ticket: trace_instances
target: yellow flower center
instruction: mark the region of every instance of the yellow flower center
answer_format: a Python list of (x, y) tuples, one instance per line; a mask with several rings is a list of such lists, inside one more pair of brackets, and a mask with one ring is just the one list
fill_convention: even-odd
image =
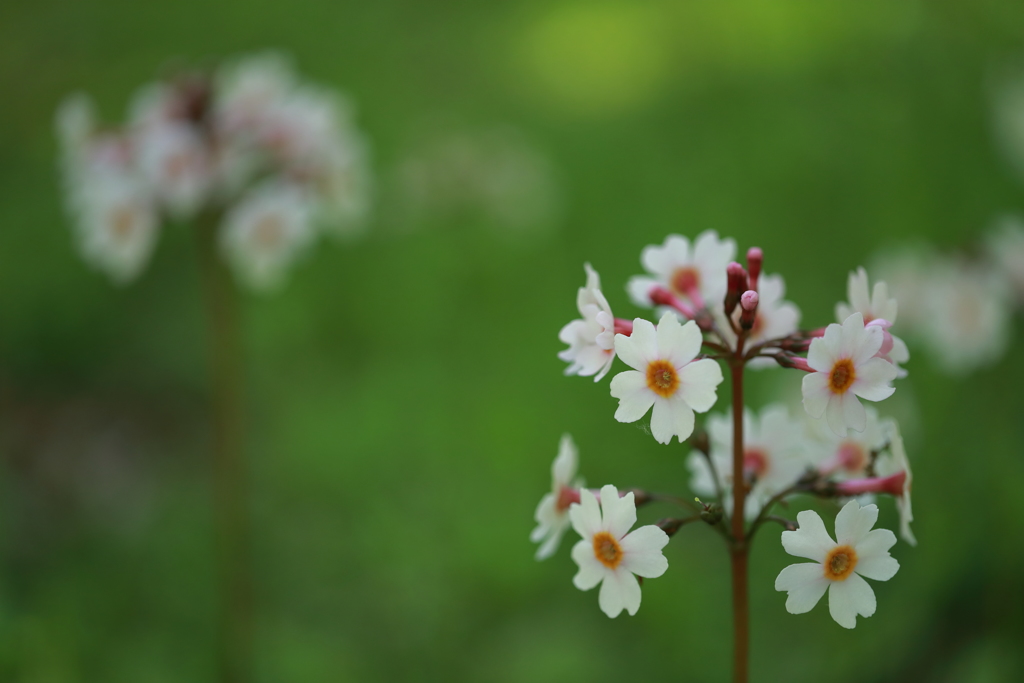
[(617, 540), (608, 532), (604, 531), (595, 534), (593, 540), (593, 544), (595, 556), (600, 562), (610, 569), (615, 569), (621, 561), (623, 554), (622, 550)]
[(679, 378), (674, 366), (669, 362), (665, 360), (658, 360), (650, 362), (646, 374), (647, 386), (658, 395), (667, 398), (672, 396), (676, 391), (680, 382)]
[(851, 546), (846, 545), (842, 546), (838, 546), (830, 551), (825, 560), (824, 565), (824, 574), (827, 579), (834, 581), (842, 581), (847, 579), (853, 572), (858, 560), (855, 550)]
[(834, 394), (844, 394), (854, 382), (856, 378), (856, 373), (854, 365), (851, 359), (848, 358), (837, 361), (830, 372), (829, 381), (829, 387)]

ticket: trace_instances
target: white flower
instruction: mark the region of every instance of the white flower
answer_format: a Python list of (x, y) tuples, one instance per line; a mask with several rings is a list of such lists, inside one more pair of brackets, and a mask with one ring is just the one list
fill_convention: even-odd
[(910, 527), (913, 517), (911, 502), (912, 480), (912, 473), (898, 424), (895, 420), (890, 419), (883, 422), (883, 428), (889, 444), (888, 452), (877, 460), (876, 467), (876, 474), (880, 477), (889, 477), (903, 472), (905, 476), (901, 493), (895, 497), (896, 504), (900, 519), (900, 535), (904, 541), (913, 546), (917, 545), (916, 539)]
[(857, 397), (872, 401), (880, 401), (890, 396), (895, 390), (889, 384), (896, 376), (896, 368), (886, 360), (875, 357), (883, 344), (883, 331), (878, 327), (865, 327), (862, 315), (858, 312), (848, 317), (842, 324), (829, 324), (823, 337), (812, 339), (806, 362), (815, 372), (806, 375), (802, 382), (803, 403), (808, 414), (817, 419), (825, 415), (829, 426), (838, 436), (845, 436), (848, 428), (863, 432), (866, 425), (865, 411)]
[(941, 260), (933, 265), (933, 275), (925, 302), (927, 314), (922, 330), (922, 343), (926, 343), (940, 365), (948, 373), (961, 375), (997, 361), (1005, 351), (1010, 337), (1011, 310), (1008, 283), (1001, 274), (983, 264), (973, 264), (953, 259)]
[(589, 590), (602, 583), (599, 595), (599, 607), (608, 616), (614, 619), (624, 608), (631, 616), (637, 612), (641, 601), (641, 589), (634, 575), (649, 578), (660, 577), (667, 569), (668, 563), (662, 552), (669, 539), (666, 533), (655, 525), (643, 526), (630, 533), (630, 529), (637, 520), (633, 492), (620, 498), (617, 489), (610, 484), (601, 489), (600, 509), (596, 496), (587, 489), (580, 490), (581, 502), (571, 506), (569, 512), (573, 527), (584, 538), (573, 547), (570, 555), (580, 568), (572, 581), (579, 590)]
[(797, 516), (799, 529), (782, 533), (782, 545), (789, 554), (809, 559), (814, 562), (791, 565), (782, 570), (775, 582), (775, 590), (788, 592), (786, 608), (790, 614), (803, 614), (813, 608), (828, 589), (830, 615), (843, 628), (855, 628), (857, 614), (868, 618), (876, 611), (876, 600), (873, 590), (864, 578), (882, 581), (890, 579), (899, 570), (899, 563), (887, 552), (896, 542), (895, 534), (885, 529), (871, 530), (877, 519), (879, 509), (874, 505), (861, 506), (856, 500), (850, 500), (839, 513), (835, 525), (837, 543), (828, 534), (820, 516), (812, 511), (802, 511)]
[(286, 96), (295, 85), (295, 79), (291, 62), (285, 55), (272, 51), (248, 56), (222, 65), (216, 73), (214, 110), (215, 124), (221, 135), (255, 136), (264, 124), (265, 118), (272, 107)]
[[(748, 347), (767, 340), (785, 337), (797, 331), (801, 315), (799, 308), (794, 304), (785, 300), (785, 284), (781, 275), (761, 275), (758, 281), (758, 303), (753, 326), (749, 332), (746, 343)], [(735, 335), (725, 318), (721, 302), (716, 302), (715, 315), (719, 322), (719, 328), (725, 336), (727, 343), (732, 347), (735, 343)], [(769, 358), (755, 358), (748, 363), (748, 367), (755, 369), (779, 366), (774, 360)], [(738, 325), (743, 308), (737, 306), (733, 314), (734, 322)], [(774, 353), (776, 349), (767, 348), (764, 353)]]
[(62, 150), (66, 157), (72, 159), (76, 158), (86, 146), (96, 127), (96, 118), (94, 102), (85, 93), (76, 93), (64, 99), (59, 107), (56, 116), (56, 123), (59, 140), (62, 146)]
[[(869, 296), (869, 278), (865, 269), (861, 266), (856, 273), (850, 272), (848, 279), (847, 292), (849, 303), (841, 302), (836, 305), (837, 320), (840, 324), (855, 312), (861, 313), (866, 325), (882, 319), (890, 324), (895, 324), (898, 310), (897, 299), (889, 297), (888, 285), (884, 282), (877, 281)], [(898, 379), (904, 377), (908, 374), (900, 366), (909, 360), (909, 349), (903, 340), (888, 332), (888, 327), (883, 325), (883, 336), (885, 340), (878, 356), (889, 361), (896, 367)]]
[(211, 165), (206, 145), (198, 131), (190, 124), (178, 121), (170, 121), (144, 127), (136, 131), (133, 138), (137, 151), (138, 167), (158, 201), (168, 209), (171, 214), (183, 218), (191, 217), (200, 207), (211, 188)]
[(155, 207), (143, 184), (131, 173), (109, 171), (80, 176), (69, 196), (69, 208), (74, 216), (79, 245), (85, 260), (106, 273), (117, 283), (124, 284), (138, 276), (153, 252), (158, 234), (158, 225)]
[[(770, 498), (797, 481), (808, 464), (802, 425), (790, 417), (785, 407), (778, 403), (764, 407), (758, 416), (748, 409), (744, 411), (744, 477), (752, 483), (745, 501), (745, 517), (754, 518)], [(707, 421), (707, 429), (710, 437), (711, 455), (726, 501), (722, 501), (726, 509), (732, 510), (731, 496), (733, 477), (732, 431), (733, 424), (731, 412), (725, 415), (711, 415)], [(713, 496), (717, 491), (706, 459), (701, 453), (691, 452), (687, 463), (692, 474), (691, 489), (700, 495)]]
[(569, 344), (569, 348), (559, 352), (558, 357), (569, 364), (565, 371), (566, 375), (595, 376), (595, 381), (602, 379), (610, 369), (615, 356), (615, 323), (610, 307), (600, 288), (600, 280), (596, 271), (588, 263), (584, 265), (587, 276), (586, 285), (578, 290), (577, 306), (582, 318), (574, 320), (564, 326), (559, 333), (559, 339), (564, 343)]
[(311, 225), (309, 202), (301, 190), (285, 184), (268, 183), (251, 190), (226, 216), (220, 237), (222, 251), (242, 282), (255, 289), (272, 289), (280, 284), (286, 270), (314, 240), (316, 234)]
[(1018, 216), (1001, 216), (985, 237), (985, 245), (989, 257), (999, 268), (1011, 284), (1018, 302), (1024, 301), (1024, 221)]
[(821, 474), (839, 480), (861, 478), (867, 476), (867, 469), (871, 461), (871, 452), (882, 450), (888, 442), (884, 424), (879, 418), (877, 411), (871, 407), (865, 407), (866, 420), (864, 431), (850, 433), (845, 436), (838, 436), (828, 427), (826, 422), (817, 420), (810, 424), (809, 451)]
[(721, 369), (712, 359), (695, 360), (702, 343), (702, 335), (694, 320), (681, 325), (676, 315), (670, 312), (664, 315), (656, 328), (651, 322), (639, 318), (635, 319), (631, 336), (615, 335), (615, 350), (618, 357), (635, 370), (622, 372), (614, 377), (610, 386), (612, 396), (620, 400), (614, 419), (623, 422), (634, 422), (644, 416), (652, 407), (651, 432), (658, 442), (668, 444), (675, 435), (681, 442), (691, 435), (694, 424), (694, 411), (706, 412), (715, 404), (717, 387), (723, 380)]
[[(649, 245), (642, 250), (641, 263), (652, 277), (638, 276), (631, 278), (626, 287), (632, 300), (639, 306), (651, 308), (650, 289), (655, 286), (664, 287), (675, 295), (699, 307), (703, 304), (712, 307), (723, 300), (727, 289), (726, 266), (735, 258), (736, 246), (732, 239), (720, 239), (715, 231), (709, 230), (699, 234), (692, 246), (687, 238), (677, 235), (669, 235), (661, 246)], [(694, 301), (694, 294), (701, 300)]]
[(569, 510), (570, 505), (579, 501), (579, 489), (582, 484), (576, 477), (578, 465), (578, 451), (570, 435), (566, 434), (562, 436), (558, 454), (551, 467), (552, 483), (551, 492), (544, 495), (535, 511), (535, 520), (537, 524), (530, 536), (531, 542), (540, 543), (535, 556), (538, 561), (549, 557), (556, 551), (565, 532), (570, 525)]

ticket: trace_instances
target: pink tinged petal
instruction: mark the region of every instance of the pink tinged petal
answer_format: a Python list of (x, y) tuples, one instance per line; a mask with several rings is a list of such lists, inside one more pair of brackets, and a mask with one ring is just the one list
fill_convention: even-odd
[(719, 364), (711, 359), (701, 359), (688, 364), (679, 371), (680, 386), (675, 396), (682, 399), (694, 410), (698, 412), (707, 412), (713, 406), (717, 399), (717, 387), (723, 380), (723, 375)]
[(858, 558), (858, 562), (854, 571), (858, 574), (866, 578), (874, 580), (885, 581), (893, 577), (897, 572), (899, 568), (899, 562), (890, 556), (886, 555), (865, 560)]
[(628, 493), (620, 498), (617, 488), (612, 485), (605, 485), (601, 490), (601, 504), (603, 515), (603, 528), (613, 535), (616, 539), (620, 539), (627, 534), (629, 530), (636, 522), (636, 511), (633, 492)]
[(647, 525), (639, 528), (630, 533), (621, 540), (620, 545), (624, 554), (621, 566), (633, 573), (648, 578), (655, 578), (661, 576), (668, 569), (668, 562), (661, 550), (669, 543), (669, 538), (663, 530), (654, 525)]
[(585, 591), (593, 588), (610, 573), (607, 569), (594, 555), (593, 543), (591, 539), (585, 538), (574, 545), (571, 552), (571, 556), (579, 568), (573, 579), (573, 584), (579, 589)]
[(805, 510), (796, 515), (799, 527), (796, 531), (783, 531), (781, 538), (782, 544), (787, 553), (799, 557), (803, 557), (819, 563), (823, 562), (828, 552), (837, 545), (828, 534), (820, 516), (813, 511)]
[(602, 522), (601, 513), (596, 496), (587, 489), (580, 489), (580, 502), (570, 505), (569, 515), (573, 528), (586, 540), (591, 539), (597, 533), (602, 530)]
[(618, 374), (611, 382), (610, 387), (612, 397), (619, 398), (619, 405), (615, 414), (615, 419), (620, 422), (635, 422), (645, 415), (658, 398), (656, 394), (647, 387), (644, 375), (636, 371), (629, 371)]
[(659, 282), (651, 278), (642, 276), (633, 276), (627, 283), (626, 289), (631, 300), (636, 306), (649, 308), (653, 306), (649, 294), (652, 287), (661, 286)]
[(866, 427), (866, 412), (863, 406), (855, 395), (851, 392), (847, 392), (840, 397), (835, 398), (841, 402), (844, 423), (847, 427), (859, 432), (863, 432)]
[(652, 434), (658, 443), (665, 444), (669, 444), (675, 434), (672, 405), (669, 400), (659, 397), (654, 400), (650, 426)]
[(609, 572), (602, 584), (599, 596), (599, 605), (603, 612), (611, 618), (615, 618), (625, 608), (630, 615), (635, 615), (640, 605), (641, 599), (641, 589), (634, 575), (620, 566), (613, 572)]
[(648, 364), (657, 358), (657, 345), (655, 328), (652, 322), (636, 317), (631, 335), (627, 336), (619, 334), (615, 336), (615, 352), (625, 363), (636, 370), (646, 371)]
[(856, 379), (849, 389), (855, 394), (867, 400), (874, 401), (880, 401), (892, 395), (895, 390), (889, 383), (896, 378), (898, 372), (893, 364), (880, 358), (872, 358), (856, 367)]
[(668, 360), (677, 366), (685, 365), (694, 359), (699, 353), (703, 337), (695, 321), (690, 321), (682, 325), (674, 312), (669, 311), (664, 314), (658, 324), (657, 331), (657, 338), (659, 357)]
[(835, 524), (836, 538), (839, 545), (850, 545), (856, 547), (867, 535), (877, 520), (878, 514), (878, 507), (872, 504), (861, 507), (857, 500), (850, 500), (838, 513)]
[(820, 372), (805, 374), (802, 383), (803, 404), (807, 413), (815, 419), (821, 418), (825, 412), (832, 394), (829, 388), (829, 379), (827, 374)]
[(829, 591), (829, 610), (834, 620), (841, 626), (852, 630), (856, 625), (856, 618), (858, 614), (865, 617), (869, 617), (873, 615), (876, 609), (876, 599), (873, 591), (866, 581), (854, 572), (848, 576), (845, 580), (832, 582)]
[[(830, 373), (838, 356), (832, 352), (826, 338), (829, 334), (827, 329), (825, 337), (812, 339), (808, 350), (807, 361), (809, 366), (818, 372), (825, 373)], [(829, 329), (833, 328), (830, 324)], [(838, 325), (835, 326), (838, 330)]]
[(837, 436), (846, 437), (848, 432), (844, 417), (842, 396), (832, 394), (829, 398), (825, 413), (826, 420), (830, 428)]
[(857, 571), (860, 571), (860, 562), (882, 558), (889, 556), (888, 550), (896, 543), (896, 537), (889, 529), (875, 529), (866, 534), (854, 547), (858, 557), (858, 562)]
[(810, 611), (819, 601), (829, 586), (829, 580), (825, 578), (823, 565), (815, 563), (802, 563), (788, 566), (781, 571), (775, 582), (775, 590), (780, 591), (787, 591), (789, 595), (786, 602), (786, 610), (792, 614), (801, 614)]

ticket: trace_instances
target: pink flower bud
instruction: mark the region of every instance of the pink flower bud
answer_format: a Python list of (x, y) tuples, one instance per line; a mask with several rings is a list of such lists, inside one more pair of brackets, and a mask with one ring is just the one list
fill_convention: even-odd
[(748, 291), (744, 292), (741, 298), (740, 302), (743, 309), (748, 312), (753, 312), (757, 307), (759, 300), (759, 296), (757, 292), (749, 289)]
[(751, 247), (747, 253), (747, 261), (749, 272), (749, 281), (748, 285), (749, 289), (756, 291), (759, 277), (762, 269), (763, 261), (763, 253), (761, 249), (757, 247)]

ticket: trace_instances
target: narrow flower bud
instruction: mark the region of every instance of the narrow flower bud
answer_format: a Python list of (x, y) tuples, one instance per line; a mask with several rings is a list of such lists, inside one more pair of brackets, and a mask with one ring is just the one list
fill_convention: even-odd
[(696, 316), (694, 309), (676, 297), (668, 289), (658, 286), (650, 288), (649, 297), (652, 303), (656, 305), (672, 307), (688, 319), (692, 319)]
[(886, 493), (898, 497), (903, 495), (906, 472), (902, 471), (890, 476), (882, 478), (871, 478), (845, 481), (836, 483), (835, 488), (837, 494), (843, 496), (854, 496), (866, 493)]
[(726, 316), (731, 316), (736, 307), (739, 303), (741, 295), (747, 288), (747, 274), (742, 265), (737, 262), (730, 262), (726, 268), (727, 274), (727, 292), (724, 303)]
[(762, 270), (763, 260), (763, 253), (761, 249), (757, 247), (751, 247), (747, 253), (747, 263), (749, 271), (749, 278), (748, 287), (750, 290), (757, 291), (758, 284), (758, 280)]
[(630, 320), (615, 318), (614, 321), (614, 334), (621, 334), (625, 336), (631, 336), (634, 323)]
[(744, 292), (740, 299), (740, 303), (742, 310), (740, 320), (741, 327), (745, 330), (749, 330), (753, 328), (756, 318), (756, 312), (759, 300), (759, 297), (756, 291), (750, 290)]
[(676, 518), (665, 518), (657, 522), (656, 526), (661, 529), (670, 537), (674, 535), (688, 520)]
[(772, 355), (779, 365), (785, 368), (797, 369), (811, 373), (816, 371), (808, 365), (807, 359), (786, 353), (777, 353)]

